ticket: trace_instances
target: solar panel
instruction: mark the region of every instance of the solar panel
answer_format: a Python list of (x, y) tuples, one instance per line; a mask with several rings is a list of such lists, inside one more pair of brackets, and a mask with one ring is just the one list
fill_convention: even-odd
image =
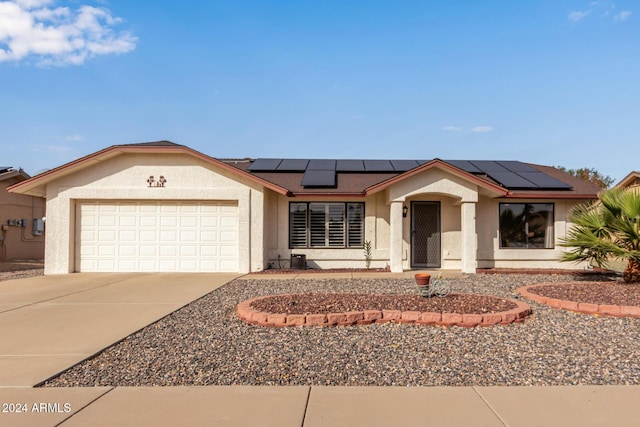
[(484, 172), (478, 168), (471, 163), (471, 162), (464, 160), (447, 160), (444, 162), (446, 162), (458, 168), (470, 173), (479, 174)]
[(488, 174), (490, 172), (505, 172), (509, 170), (498, 163), (499, 162), (494, 161), (478, 160), (473, 160), (468, 162), (483, 172)]
[(336, 160), (322, 159), (311, 159), (307, 167), (307, 170), (328, 170), (335, 171), (336, 167)]
[(489, 172), (488, 175), (493, 179), (501, 184), (505, 187), (511, 189), (536, 189), (539, 187), (532, 182), (513, 172), (509, 171), (503, 172)]
[(336, 175), (335, 171), (331, 170), (313, 170), (309, 169), (304, 173), (301, 184), (304, 187), (335, 187), (336, 183)]
[(396, 172), (405, 172), (419, 166), (418, 162), (414, 160), (392, 160), (390, 161), (393, 167)]
[(540, 171), (536, 171), (532, 172), (520, 172), (519, 174), (528, 180), (536, 184), (539, 188), (544, 189), (572, 189), (573, 187), (568, 184), (558, 180)]
[(362, 160), (337, 160), (336, 171), (341, 172), (365, 172), (364, 164)]
[(366, 172), (393, 172), (395, 171), (390, 161), (388, 160), (364, 160), (364, 164)]
[(253, 171), (275, 171), (280, 163), (282, 162), (282, 159), (273, 159), (259, 158), (254, 161), (248, 168), (248, 170)]
[(517, 161), (497, 161), (498, 164), (510, 170), (510, 171), (518, 173), (523, 172), (539, 172), (536, 169), (524, 163)]
[(307, 159), (284, 159), (277, 168), (278, 172), (279, 171), (302, 172), (306, 170), (309, 160)]

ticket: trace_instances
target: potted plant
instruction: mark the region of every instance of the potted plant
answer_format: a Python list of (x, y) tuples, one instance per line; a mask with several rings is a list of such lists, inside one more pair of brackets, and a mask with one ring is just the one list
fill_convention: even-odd
[(430, 274), (426, 273), (418, 273), (414, 275), (414, 276), (416, 283), (419, 286), (428, 286), (430, 282)]

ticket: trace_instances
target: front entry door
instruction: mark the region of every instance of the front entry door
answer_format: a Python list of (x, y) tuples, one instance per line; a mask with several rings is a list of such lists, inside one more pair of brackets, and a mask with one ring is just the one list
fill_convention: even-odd
[(441, 264), (440, 221), (440, 202), (411, 202), (411, 266), (418, 268), (439, 268)]

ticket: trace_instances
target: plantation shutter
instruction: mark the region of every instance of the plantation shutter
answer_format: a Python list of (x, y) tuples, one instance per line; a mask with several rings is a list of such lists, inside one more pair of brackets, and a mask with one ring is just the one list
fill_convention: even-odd
[(290, 203), (290, 246), (293, 247), (307, 247), (307, 203)]
[(333, 247), (345, 247), (345, 207), (344, 203), (333, 203), (327, 205), (328, 215), (329, 220), (327, 224), (328, 238), (328, 246)]
[(309, 203), (309, 218), (310, 240), (310, 247), (322, 247), (327, 246), (326, 241), (326, 227), (327, 207), (325, 203)]
[(349, 247), (362, 247), (364, 243), (364, 223), (363, 219), (364, 215), (364, 205), (361, 203), (347, 203), (347, 231), (348, 237), (347, 239)]

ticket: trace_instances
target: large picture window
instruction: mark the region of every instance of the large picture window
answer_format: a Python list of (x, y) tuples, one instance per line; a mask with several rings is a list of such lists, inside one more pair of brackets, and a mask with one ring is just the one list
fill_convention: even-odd
[(550, 203), (501, 203), (499, 224), (500, 234), (500, 248), (554, 248), (554, 205)]
[(289, 248), (362, 248), (364, 241), (364, 203), (356, 203), (312, 202), (310, 203), (290, 203), (289, 230)]

